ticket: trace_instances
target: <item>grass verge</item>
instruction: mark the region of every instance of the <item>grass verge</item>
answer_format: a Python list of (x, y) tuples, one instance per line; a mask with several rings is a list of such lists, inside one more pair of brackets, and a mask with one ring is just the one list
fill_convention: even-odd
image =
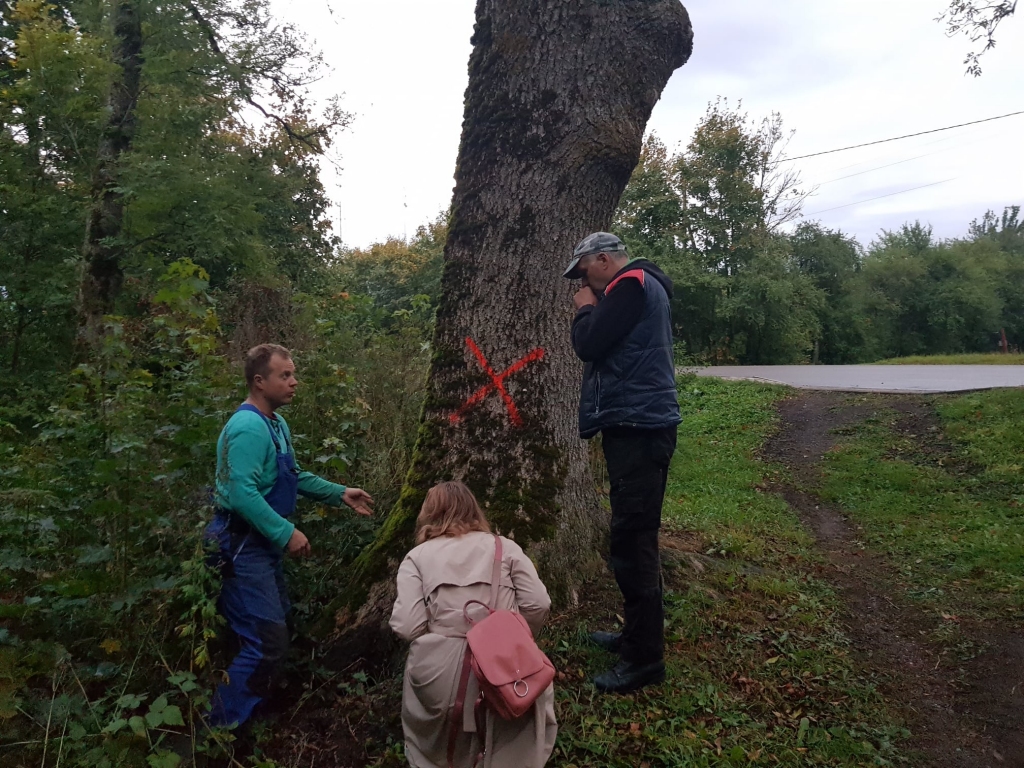
[(887, 555), (899, 569), (910, 596), (933, 603), (936, 611), (951, 615), (962, 613), (981, 618), (1018, 618), (1024, 603), (1024, 444), (1024, 389), (990, 391), (934, 400), (940, 420), (909, 433), (898, 411), (884, 408), (873, 418), (849, 430), (826, 458), (822, 495), (847, 509), (863, 529), (866, 542)]
[(973, 354), (939, 355), (926, 355), (887, 359), (874, 363), (884, 365), (1024, 365), (1024, 353), (975, 353)]

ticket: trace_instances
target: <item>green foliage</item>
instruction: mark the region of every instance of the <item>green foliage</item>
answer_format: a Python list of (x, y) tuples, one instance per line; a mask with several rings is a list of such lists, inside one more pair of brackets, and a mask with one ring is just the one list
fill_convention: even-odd
[[(0, 23), (10, 42), (0, 47), (0, 218), (3, 232), (0, 251), (0, 366), (15, 376), (50, 370), (55, 359), (68, 358), (73, 334), (72, 302), (77, 254), (83, 239), (89, 175), (103, 115), (104, 99), (112, 69), (105, 57), (102, 40), (79, 34), (52, 5), (35, 0), (0, 5)], [(47, 389), (41, 397), (32, 387), (15, 384), (14, 407), (3, 405), (8, 417), (23, 428), (30, 426), (39, 408), (53, 393)]]
[(878, 355), (883, 357), (975, 351), (995, 348), (1001, 324), (1003, 303), (999, 283), (1006, 267), (1003, 255), (990, 239), (934, 244), (928, 227), (906, 225), (897, 232), (884, 232), (869, 253), (863, 268), (865, 303), (877, 323), (871, 335)]
[[(139, 659), (164, 658), (188, 672), (207, 657), (195, 646), (209, 641), (213, 619), (205, 567), (187, 556), (196, 539), (181, 536), (181, 530), (196, 530), (208, 512), (200, 495), (226, 402), (226, 365), (213, 353), (218, 329), (203, 269), (182, 261), (166, 271), (146, 323), (111, 317), (99, 356), (71, 372), (64, 396), (39, 424), (35, 439), (4, 446), (5, 463), (0, 494), (0, 523), (4, 544), (0, 587), (8, 603), (22, 606), (16, 632), (6, 636), (18, 648), (51, 648), (57, 660), (44, 691), (38, 669), (24, 675), (11, 695), (22, 702), (18, 717), (4, 717), (0, 729), (44, 740), (57, 734), (33, 732), (42, 721), (31, 714), (50, 692), (61, 704), (59, 724), (71, 735), (64, 748), (68, 762), (81, 765), (130, 764), (148, 752), (159, 757), (160, 729), (200, 717), (207, 695), (196, 686), (190, 690), (172, 689), (139, 666)], [(189, 625), (202, 627), (188, 645), (173, 641), (173, 629), (180, 613), (199, 616)], [(149, 691), (154, 684), (160, 692), (146, 708), (141, 705), (149, 693), (130, 694), (130, 689)]]
[[(165, 740), (174, 729), (196, 731), (206, 713), (222, 626), (216, 612), (217, 576), (208, 569), (200, 535), (211, 514), (208, 498), (217, 434), (243, 394), (236, 359), (247, 343), (287, 340), (299, 360), (303, 392), (289, 415), (301, 464), (327, 476), (368, 486), (385, 509), (396, 498), (410, 455), (422, 396), (445, 222), (425, 227), (410, 245), (387, 244), (369, 283), (356, 281), (358, 256), (337, 259), (316, 157), (349, 118), (334, 105), (315, 116), (304, 102), (305, 87), (317, 77), (317, 61), (293, 30), (272, 20), (266, 0), (200, 0), (187, 4), (139, 4), (144, 36), (142, 83), (131, 150), (122, 157), (116, 175), (126, 208), (119, 238), (126, 283), (99, 344), (86, 358), (76, 340), (75, 297), (93, 172), (114, 68), (108, 6), (88, 0), (53, 3), (22, 0), (0, 5), (0, 254), (0, 384), (10, 396), (0, 404), (0, 644), (0, 739), (24, 743), (33, 764), (171, 766)], [(291, 568), (300, 626), (317, 615), (377, 523), (302, 505), (301, 523), (321, 555)], [(384, 301), (371, 283), (398, 285)], [(271, 115), (263, 125), (248, 124), (254, 109)], [(61, 756), (43, 752), (60, 736)], [(413, 255), (406, 262), (391, 257), (402, 247)]]
[(801, 273), (808, 276), (822, 293), (823, 299), (817, 306), (819, 332), (812, 361), (827, 364), (844, 364), (860, 362), (865, 342), (863, 307), (859, 302), (856, 288), (862, 261), (861, 249), (856, 241), (840, 232), (828, 230), (817, 223), (805, 222), (798, 226), (790, 238), (794, 262)]
[[(156, 277), (175, 261), (189, 259), (209, 272), (214, 290), (239, 279), (271, 281), (282, 275), (300, 290), (324, 292), (335, 245), (315, 156), (330, 144), (332, 132), (350, 119), (332, 103), (322, 115), (313, 115), (304, 103), (305, 87), (316, 78), (318, 62), (292, 28), (277, 24), (268, 13), (268, 0), (202, 0), (192, 4), (139, 4), (144, 38), (141, 95), (134, 107), (135, 126), (131, 150), (120, 158), (116, 182), (125, 202), (124, 224), (117, 238), (126, 280), (116, 313), (130, 321), (148, 311)], [(18, 373), (64, 374), (73, 365), (77, 322), (74, 310), (79, 277), (79, 263), (109, 89), (115, 77), (108, 6), (85, 0), (53, 4), (35, 0), (0, 4), (0, 206), (5, 234), (0, 240), (0, 365), (19, 395), (13, 408), (5, 404), (3, 418), (21, 429), (32, 426), (58, 391), (20, 385)], [(255, 107), (276, 118), (261, 126), (248, 125), (243, 110)], [(255, 95), (263, 93), (270, 99), (260, 104)]]
[(356, 249), (342, 251), (332, 274), (337, 283), (348, 291), (369, 297), (377, 314), (376, 321), (389, 326), (399, 322), (411, 322), (421, 325), (431, 320), (439, 293), (444, 242), (447, 234), (447, 214), (442, 214), (433, 223), (418, 228), (415, 238), (409, 243), (395, 238), (373, 245), (368, 250)]
[[(5, 740), (25, 741), (36, 762), (47, 737), (45, 716), (52, 696), (75, 703), (59, 710), (59, 726), (65, 730), (63, 761), (70, 765), (170, 765), (167, 738), (184, 728), (192, 733), (202, 726), (220, 659), (222, 622), (215, 611), (219, 577), (207, 567), (201, 533), (211, 514), (207, 490), (214, 470), (216, 437), (240, 398), (240, 372), (227, 355), (209, 274), (193, 261), (173, 262), (157, 279), (138, 317), (109, 317), (102, 347), (65, 377), (61, 396), (34, 429), (23, 433), (6, 424), (0, 445), (5, 467), (0, 474), (0, 592), (4, 597), (0, 619), (0, 662), (8, 672), (0, 689), (0, 734)], [(397, 496), (411, 453), (424, 382), (432, 320), (429, 310), (381, 312), (368, 297), (340, 292), (326, 296), (293, 293), (282, 306), (302, 343), (295, 351), (303, 390), (288, 414), (301, 464), (326, 476), (371, 487), (380, 504), (389, 505)], [(289, 567), (300, 628), (319, 618), (358, 552), (374, 535), (377, 523), (306, 503), (299, 508), (301, 524), (320, 555)], [(421, 279), (415, 274), (401, 274), (412, 285)]]

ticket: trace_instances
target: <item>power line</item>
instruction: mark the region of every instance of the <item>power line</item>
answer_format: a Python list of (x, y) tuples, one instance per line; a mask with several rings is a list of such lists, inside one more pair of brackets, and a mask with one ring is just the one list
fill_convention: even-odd
[[(951, 142), (955, 143), (918, 156), (912, 159), (961, 149), (965, 146), (972, 145), (998, 137), (1004, 136), (1007, 129), (1000, 128), (986, 134), (978, 134), (968, 138), (949, 136), (923, 143), (922, 148), (926, 148), (938, 144)], [(831, 169), (826, 173), (834, 173), (855, 168), (860, 168), (881, 159), (873, 157), (867, 160), (863, 160), (843, 166)], [(831, 182), (822, 182), (823, 185)]]
[(785, 159), (787, 161), (792, 161), (826, 155), (869, 146), (935, 133), (988, 122), (1024, 114), (1024, 110), (956, 125), (939, 128), (901, 136), (854, 145)]
[(850, 203), (805, 214), (811, 216), (852, 206), (870, 202), (881, 199), (903, 194), (946, 183), (956, 179), (952, 178), (896, 192)]
[(817, 186), (821, 186), (873, 172), (879, 170), (910, 162), (914, 160), (936, 154), (943, 150), (937, 150), (937, 151), (913, 157), (903, 160), (872, 168), (822, 182)]

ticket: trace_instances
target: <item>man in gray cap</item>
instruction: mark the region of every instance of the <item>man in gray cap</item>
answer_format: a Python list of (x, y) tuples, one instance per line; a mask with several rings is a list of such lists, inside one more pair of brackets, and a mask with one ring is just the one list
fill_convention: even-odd
[(585, 365), (579, 409), (580, 436), (587, 440), (600, 432), (611, 485), (610, 564), (624, 599), (624, 625), (621, 633), (595, 632), (590, 637), (597, 645), (620, 654), (621, 662), (593, 679), (601, 691), (625, 693), (665, 679), (663, 602), (658, 540), (668, 468), (676, 443), (676, 429), (681, 420), (675, 383), (670, 303), (673, 282), (654, 264), (645, 260), (630, 260), (621, 239), (609, 233), (597, 231), (578, 243), (564, 277), (583, 281), (574, 298), (576, 313), (572, 326), (572, 346)]

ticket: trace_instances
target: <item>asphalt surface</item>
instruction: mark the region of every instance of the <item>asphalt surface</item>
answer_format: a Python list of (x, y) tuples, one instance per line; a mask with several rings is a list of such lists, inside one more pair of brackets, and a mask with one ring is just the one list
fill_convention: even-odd
[(714, 377), (733, 380), (741, 379), (783, 384), (802, 389), (894, 393), (932, 393), (953, 392), (1010, 387), (1024, 387), (1024, 365), (842, 365), (802, 366), (724, 366), (696, 369), (697, 376)]

